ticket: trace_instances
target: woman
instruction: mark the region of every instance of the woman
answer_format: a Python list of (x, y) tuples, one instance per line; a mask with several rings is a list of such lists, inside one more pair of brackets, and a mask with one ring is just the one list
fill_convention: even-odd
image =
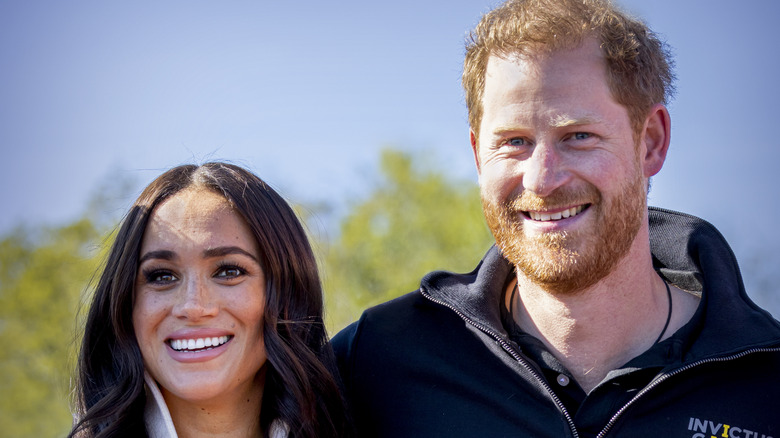
[(69, 437), (180, 437), (203, 436), (339, 437), (350, 435), (346, 412), (334, 374), (333, 359), (322, 320), (322, 293), (315, 260), (301, 224), (284, 200), (255, 175), (237, 166), (223, 163), (208, 163), (200, 166), (186, 165), (169, 170), (152, 182), (141, 194), (122, 223), (103, 269), (89, 310), (78, 365), (78, 419)]

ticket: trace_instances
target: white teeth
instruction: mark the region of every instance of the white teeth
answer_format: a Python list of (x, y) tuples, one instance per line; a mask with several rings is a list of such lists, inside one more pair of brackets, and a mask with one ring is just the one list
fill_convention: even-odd
[(230, 337), (228, 336), (222, 336), (218, 337), (189, 339), (173, 339), (168, 342), (171, 348), (177, 351), (187, 351), (207, 349), (220, 346), (228, 341)]
[(566, 210), (559, 212), (554, 213), (550, 213), (531, 211), (528, 212), (532, 220), (539, 221), (554, 221), (575, 216), (583, 211), (583, 206), (579, 206), (570, 208)]

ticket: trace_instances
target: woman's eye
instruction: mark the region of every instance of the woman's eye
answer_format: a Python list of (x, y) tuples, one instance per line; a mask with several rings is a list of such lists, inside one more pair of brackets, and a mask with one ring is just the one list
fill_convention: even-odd
[(215, 276), (219, 278), (234, 278), (244, 274), (244, 270), (237, 266), (223, 266), (216, 272)]
[(156, 270), (145, 274), (145, 276), (148, 282), (153, 283), (167, 284), (175, 281), (178, 279), (173, 273), (169, 271), (160, 270)]

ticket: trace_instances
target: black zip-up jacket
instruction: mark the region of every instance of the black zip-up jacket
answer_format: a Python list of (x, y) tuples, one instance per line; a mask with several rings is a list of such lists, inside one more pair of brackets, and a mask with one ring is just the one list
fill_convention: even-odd
[(650, 208), (650, 244), (656, 269), (670, 282), (690, 291), (701, 291), (702, 298), (693, 319), (672, 336), (608, 375), (595, 389), (575, 405), (562, 401), (562, 389), (556, 379), (545, 378), (545, 370), (508, 332), (502, 312), (502, 295), (513, 268), (493, 246), (473, 272), (466, 274), (434, 272), (424, 277), (419, 290), (365, 311), (360, 320), (344, 329), (332, 340), (360, 437), (593, 437), (780, 438), (780, 323), (748, 299), (733, 252), (715, 227), (690, 215)]

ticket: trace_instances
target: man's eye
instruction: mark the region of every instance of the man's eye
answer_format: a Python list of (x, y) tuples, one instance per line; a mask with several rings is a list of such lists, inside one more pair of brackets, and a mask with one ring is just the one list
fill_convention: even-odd
[(576, 140), (584, 140), (591, 137), (591, 135), (590, 133), (582, 132), (576, 132), (578, 133), (574, 133), (573, 138)]
[(525, 139), (521, 138), (513, 138), (509, 140), (505, 143), (511, 146), (516, 146), (518, 146), (516, 147), (528, 145)]

